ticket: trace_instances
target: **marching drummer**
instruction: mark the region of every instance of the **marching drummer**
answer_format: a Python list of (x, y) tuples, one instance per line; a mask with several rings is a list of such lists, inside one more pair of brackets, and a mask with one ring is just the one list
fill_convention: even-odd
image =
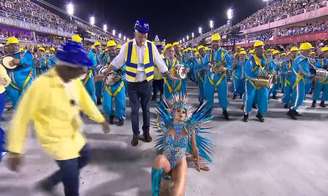
[(239, 53), (235, 56), (236, 58), (236, 63), (234, 68), (233, 75), (234, 93), (233, 97), (237, 96), (237, 94), (242, 98), (243, 94), (244, 96), (245, 88), (244, 69), (245, 69), (244, 67), (247, 60), (247, 54), (245, 50), (246, 49), (240, 49)]
[[(316, 101), (320, 99), (320, 95), (321, 97), (320, 107), (326, 107), (325, 102), (326, 101), (328, 101), (328, 78), (326, 74), (326, 77), (322, 78), (317, 78), (315, 83), (313, 97), (312, 107), (316, 107)], [(328, 73), (328, 46), (326, 46), (321, 48), (321, 53), (322, 51), (321, 57), (323, 58), (318, 59), (316, 63), (316, 67), (319, 69), (321, 69), (327, 73)]]
[(291, 106), (292, 94), (292, 64), (299, 50), (298, 47), (294, 46), (290, 48), (290, 50), (287, 55), (286, 60), (283, 64), (282, 69), (283, 79), (284, 77), (283, 88), (284, 94), (282, 99), (283, 105), (284, 103), (284, 108), (288, 108)]
[[(249, 116), (249, 112), (252, 112), (253, 103), (258, 106), (258, 111), (256, 116), (260, 122), (264, 122), (264, 116), (267, 111), (268, 107), (269, 84), (268, 73), (269, 73), (268, 66), (268, 62), (264, 55), (264, 42), (260, 41), (255, 41), (254, 46), (254, 54), (250, 55), (245, 65), (245, 76), (246, 82), (245, 87), (244, 114), (243, 121), (247, 123)], [(258, 78), (264, 79), (264, 85), (257, 84)]]
[(21, 96), (26, 89), (31, 83), (34, 77), (33, 70), (33, 56), (29, 50), (24, 50), (26, 51), (19, 52), (19, 40), (15, 37), (9, 37), (6, 41), (5, 49), (5, 53), (10, 56), (14, 58), (9, 64), (8, 66), (4, 65), (7, 69), (12, 82), (10, 84), (6, 89), (6, 93), (15, 108)]
[[(176, 51), (173, 46), (172, 44), (167, 44), (164, 49), (164, 56), (165, 56), (164, 60), (167, 66), (172, 77), (171, 79), (165, 78), (164, 79), (164, 97), (167, 99), (172, 99), (175, 94), (185, 95), (186, 93), (186, 83), (185, 78), (180, 78), (179, 75), (179, 67), (177, 66), (181, 66), (181, 62), (176, 58), (175, 51)], [(187, 74), (186, 69), (183, 74)]]
[(305, 87), (306, 83), (306, 79), (311, 77), (312, 75), (310, 72), (310, 61), (309, 57), (310, 53), (314, 48), (310, 43), (306, 42), (301, 44), (299, 50), (300, 50), (300, 54), (296, 57), (292, 65), (292, 73), (291, 77), (292, 83), (292, 104), (287, 113), (287, 114), (291, 119), (296, 120), (298, 120), (296, 116), (300, 116), (300, 115), (297, 111), (298, 107), (302, 105), (305, 98), (306, 93), (306, 89)]
[(204, 81), (204, 95), (206, 100), (210, 107), (214, 107), (214, 95), (216, 91), (218, 93), (219, 103), (222, 109), (223, 117), (227, 120), (229, 120), (229, 115), (227, 111), (228, 105), (228, 91), (227, 72), (231, 70), (233, 61), (228, 51), (219, 46), (221, 40), (221, 36), (217, 33), (211, 36), (212, 48), (209, 53), (205, 56), (205, 60), (202, 62), (206, 65), (211, 67), (207, 68), (210, 69), (205, 76)]
[(278, 50), (273, 50), (272, 53), (272, 57), (270, 61), (269, 69), (271, 74), (273, 75), (274, 79), (272, 86), (270, 89), (269, 93), (269, 97), (272, 93), (272, 99), (277, 99), (277, 95), (279, 88), (279, 79), (278, 79), (280, 71), (281, 63), (280, 56), (281, 52)]

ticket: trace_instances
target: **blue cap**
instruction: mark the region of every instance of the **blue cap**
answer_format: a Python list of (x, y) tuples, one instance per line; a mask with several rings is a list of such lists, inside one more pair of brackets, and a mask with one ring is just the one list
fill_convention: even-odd
[(143, 20), (137, 20), (135, 24), (134, 29), (143, 34), (145, 34), (149, 32), (149, 24)]
[(68, 41), (62, 45), (61, 46), (57, 51), (56, 56), (59, 60), (66, 62), (72, 65), (75, 65), (81, 67), (92, 67), (92, 62), (88, 57), (86, 49), (80, 44), (76, 42), (72, 41)]

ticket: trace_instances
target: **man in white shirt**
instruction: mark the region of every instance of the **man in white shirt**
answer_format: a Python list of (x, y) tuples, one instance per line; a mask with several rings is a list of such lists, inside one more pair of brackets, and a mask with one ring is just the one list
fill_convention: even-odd
[(166, 76), (168, 76), (168, 70), (166, 65), (154, 44), (147, 40), (150, 25), (142, 20), (137, 20), (134, 27), (135, 33), (135, 38), (123, 45), (118, 55), (111, 63), (110, 68), (115, 70), (120, 69), (124, 64), (126, 67), (126, 79), (128, 83), (128, 94), (131, 106), (131, 117), (133, 134), (133, 138), (131, 142), (132, 146), (137, 146), (140, 132), (139, 129), (139, 107), (141, 106), (143, 113), (143, 136), (142, 140), (146, 142), (151, 142), (152, 139), (149, 133), (150, 125), (150, 119), (149, 104), (150, 102), (152, 89), (151, 84), (154, 77), (154, 68), (157, 67), (160, 72)]

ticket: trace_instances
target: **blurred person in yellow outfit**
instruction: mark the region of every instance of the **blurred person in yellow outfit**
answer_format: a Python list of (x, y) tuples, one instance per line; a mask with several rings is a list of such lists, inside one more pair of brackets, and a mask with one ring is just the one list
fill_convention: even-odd
[(79, 196), (79, 171), (89, 162), (90, 152), (86, 140), (80, 131), (82, 124), (80, 116), (80, 110), (95, 121), (102, 124), (105, 133), (109, 133), (109, 127), (103, 116), (99, 111), (79, 79), (82, 75), (86, 73), (88, 67), (92, 66), (92, 63), (88, 57), (86, 51), (81, 44), (71, 41), (69, 41), (57, 50), (56, 56), (58, 60), (57, 65), (34, 81), (23, 96), (19, 104), (10, 126), (8, 134), (7, 148), (8, 152), (8, 166), (10, 170), (17, 171), (21, 163), (23, 148), (27, 135), (29, 123), (33, 123), (36, 131), (36, 135), (42, 147), (56, 162), (60, 169), (37, 185), (43, 191), (51, 192), (54, 186), (61, 182), (63, 183), (64, 187), (65, 196)]

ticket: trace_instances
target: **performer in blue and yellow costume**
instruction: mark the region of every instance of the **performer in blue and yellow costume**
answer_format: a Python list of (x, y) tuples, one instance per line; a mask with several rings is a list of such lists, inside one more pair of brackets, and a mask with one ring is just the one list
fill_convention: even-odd
[(179, 42), (174, 42), (172, 45), (174, 49), (175, 53), (175, 57), (177, 58), (179, 62), (182, 62), (183, 61), (182, 50), (181, 46), (180, 46)]
[(103, 103), (103, 109), (105, 113), (107, 118), (109, 118), (109, 120), (110, 124), (114, 124), (114, 118), (118, 119), (117, 125), (119, 126), (123, 126), (124, 124), (125, 113), (126, 103), (125, 85), (123, 80), (122, 77), (122, 72), (121, 70), (119, 71), (112, 71), (108, 73), (104, 82)]
[[(90, 69), (89, 67), (88, 73), (86, 77), (83, 81), (84, 85), (85, 85), (88, 92), (91, 97), (94, 100), (95, 104), (98, 98), (96, 94), (96, 89), (94, 77), (97, 70), (97, 66), (101, 65), (100, 64), (100, 60), (99, 58), (101, 43), (98, 41), (96, 41), (91, 47), (90, 52), (89, 50), (88, 56), (92, 62), (93, 65)], [(99, 84), (98, 85), (98, 96), (101, 96), (101, 93), (99, 95), (99, 89), (101, 91)]]
[(199, 92), (199, 97), (198, 97), (200, 104), (202, 104), (205, 98), (204, 91), (204, 81), (208, 68), (207, 64), (204, 63), (206, 57), (205, 48), (205, 47), (201, 45), (197, 47), (197, 49), (199, 54), (199, 58), (197, 54), (196, 60), (197, 62), (197, 66), (195, 66), (196, 80), (198, 84)]
[(203, 123), (208, 122), (211, 118), (210, 113), (210, 109), (205, 102), (198, 108), (191, 109), (186, 103), (185, 97), (179, 96), (175, 96), (171, 102), (163, 101), (156, 107), (159, 115), (158, 122), (155, 128), (161, 133), (158, 139), (155, 147), (159, 154), (156, 157), (151, 171), (152, 191), (152, 196), (159, 196), (162, 191), (161, 188), (161, 182), (164, 175), (168, 178), (172, 175), (173, 184), (172, 195), (185, 195), (185, 191), (187, 171), (187, 154), (192, 155), (193, 160), (198, 171), (203, 170), (208, 171), (209, 167), (202, 167), (202, 164), (212, 161), (211, 155), (214, 147), (211, 141), (204, 136), (209, 133), (207, 129), (202, 127)]
[(52, 46), (49, 50), (48, 59), (48, 67), (49, 69), (53, 67), (54, 67), (55, 63), (56, 65), (57, 60), (56, 55), (55, 57), (56, 49), (53, 47)]
[(9, 86), (7, 86), (6, 91), (6, 93), (15, 108), (21, 96), (29, 85), (30, 85), (34, 77), (33, 70), (33, 56), (29, 50), (25, 50), (21, 52), (18, 52), (19, 44), (19, 40), (15, 37), (9, 37), (6, 41), (5, 50), (6, 54), (10, 55), (10, 56), (14, 57), (14, 60), (10, 63), (14, 66), (16, 66), (16, 68), (12, 69), (8, 69), (8, 74), (11, 78), (11, 82)]
[(208, 66), (209, 71), (207, 73), (204, 80), (204, 92), (205, 98), (210, 107), (214, 108), (214, 95), (216, 91), (218, 93), (219, 103), (222, 109), (224, 118), (229, 121), (229, 116), (227, 111), (228, 103), (228, 89), (227, 76), (227, 72), (232, 70), (232, 58), (228, 52), (224, 48), (219, 47), (219, 43), (222, 37), (218, 34), (213, 34), (211, 38), (212, 44), (212, 48), (209, 54), (207, 54), (204, 61), (203, 60), (204, 65)]
[(233, 95), (235, 98), (238, 94), (239, 95), (241, 99), (245, 91), (245, 87), (244, 70), (245, 64), (247, 60), (246, 56), (247, 54), (245, 50), (244, 49), (240, 49), (239, 53), (235, 56), (236, 60), (236, 63), (234, 68), (233, 69), (233, 87), (234, 87), (233, 91)]
[(164, 49), (165, 60), (164, 58), (164, 60), (167, 66), (169, 71), (171, 74), (171, 78), (164, 78), (164, 97), (167, 99), (172, 99), (174, 94), (180, 93), (183, 95), (187, 94), (186, 93), (186, 81), (187, 80), (176, 77), (176, 73), (177, 67), (182, 65), (180, 61), (176, 58), (175, 53), (175, 51), (172, 44), (167, 44)]
[[(104, 83), (103, 94), (103, 98), (102, 102), (104, 113), (105, 111), (106, 116), (109, 120), (110, 124), (114, 124), (114, 118), (118, 119), (117, 126), (124, 126), (125, 111), (126, 105), (126, 92), (124, 80), (124, 72), (123, 67), (117, 71), (113, 71), (109, 72), (105, 79)], [(108, 58), (106, 64), (110, 64), (111, 60), (116, 56), (116, 44), (114, 40), (110, 40), (107, 44), (107, 50), (106, 54)]]
[[(318, 79), (316, 79), (316, 80), (314, 88), (313, 98), (312, 107), (316, 107), (316, 101), (320, 99), (320, 95), (321, 95), (321, 99), (320, 106), (322, 107), (326, 107), (325, 102), (326, 101), (328, 101), (328, 78), (320, 80)], [(316, 67), (320, 69), (324, 69), (324, 70), (328, 71), (328, 46), (325, 46), (320, 49), (322, 53), (321, 56), (321, 58), (316, 61)]]
[(301, 115), (297, 112), (298, 107), (302, 105), (305, 98), (306, 92), (305, 84), (306, 86), (306, 80), (312, 77), (313, 76), (310, 71), (310, 61), (309, 56), (310, 52), (315, 48), (309, 43), (307, 42), (301, 44), (299, 50), (300, 50), (300, 54), (298, 54), (294, 61), (292, 65), (292, 73), (291, 77), (292, 91), (292, 104), (287, 114), (291, 119), (297, 120), (296, 116), (297, 116)]
[(48, 54), (47, 56), (45, 48), (41, 46), (41, 47), (38, 48), (38, 54), (36, 58), (37, 61), (36, 72), (38, 76), (44, 73), (49, 69), (48, 64)]
[(282, 72), (284, 72), (284, 69), (288, 63), (288, 57), (286, 52), (281, 52), (280, 57), (280, 61), (279, 78), (279, 91), (280, 89), (281, 93), (284, 93), (284, 88), (286, 79), (286, 75)]
[(6, 88), (11, 82), (11, 80), (5, 68), (0, 63), (0, 121), (4, 120), (3, 116), (2, 115), (5, 108), (6, 100)]
[(113, 60), (116, 55), (116, 45), (117, 47), (115, 40), (109, 40), (106, 45), (106, 49), (104, 51), (100, 52), (98, 59), (100, 64), (97, 67), (95, 73), (96, 74), (95, 79), (95, 85), (96, 91), (97, 103), (98, 105), (102, 104), (102, 102), (104, 86), (103, 80), (99, 79), (98, 80), (99, 71), (105, 66), (109, 64)]
[(244, 114), (243, 121), (248, 122), (249, 114), (252, 110), (254, 104), (258, 106), (258, 111), (256, 116), (260, 122), (264, 122), (264, 116), (267, 111), (268, 107), (269, 84), (260, 86), (255, 83), (258, 79), (268, 79), (270, 71), (269, 64), (268, 60), (265, 58), (264, 51), (264, 42), (257, 40), (254, 44), (254, 54), (250, 55), (245, 65), (245, 81), (246, 79), (245, 88)]
[(288, 108), (291, 106), (292, 96), (292, 64), (298, 52), (299, 51), (297, 47), (293, 46), (290, 50), (285, 61), (283, 62), (282, 69), (283, 87), (283, 90), (284, 94), (282, 99), (283, 105), (284, 103), (284, 108)]
[[(6, 69), (1, 65), (0, 66), (0, 121), (4, 120), (4, 118), (2, 116), (5, 106), (6, 101), (5, 92), (5, 87), (7, 87), (10, 83), (11, 82), (10, 78), (7, 73)], [(0, 129), (0, 163), (2, 159), (6, 152), (5, 147), (5, 133), (1, 126)]]
[(281, 67), (281, 61), (280, 56), (281, 52), (278, 50), (273, 50), (272, 53), (272, 57), (269, 64), (270, 72), (273, 76), (274, 78), (272, 82), (273, 83), (270, 89), (269, 94), (269, 98), (271, 94), (272, 95), (271, 99), (277, 99), (277, 95), (279, 88), (280, 82), (279, 82)]

